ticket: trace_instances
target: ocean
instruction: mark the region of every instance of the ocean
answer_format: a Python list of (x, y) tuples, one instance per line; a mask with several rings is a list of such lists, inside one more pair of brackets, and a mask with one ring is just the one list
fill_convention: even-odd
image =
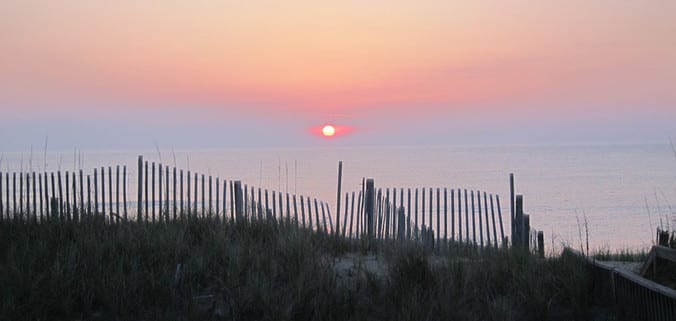
[(500, 195), (506, 232), (509, 225), (509, 174), (514, 173), (516, 193), (524, 196), (524, 212), (531, 216), (531, 227), (544, 232), (547, 251), (559, 251), (564, 244), (578, 248), (588, 240), (591, 250), (638, 250), (652, 246), (657, 226), (676, 227), (676, 156), (669, 144), (621, 145), (410, 146), (388, 146), (207, 150), (93, 151), (62, 151), (4, 152), (0, 168), (3, 172), (26, 171), (83, 170), (89, 174), (94, 167), (127, 165), (130, 203), (135, 200), (137, 155), (142, 155), (148, 160), (229, 180), (238, 179), (251, 186), (314, 197), (331, 204), (335, 211), (338, 161), (343, 161), (343, 193), (361, 190), (362, 177), (374, 178), (376, 188), (462, 188)]

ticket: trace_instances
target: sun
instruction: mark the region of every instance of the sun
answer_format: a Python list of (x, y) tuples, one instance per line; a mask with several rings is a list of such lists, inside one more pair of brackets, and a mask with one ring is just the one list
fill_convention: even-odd
[(326, 137), (330, 137), (335, 135), (335, 127), (331, 125), (325, 125), (322, 129), (322, 135)]

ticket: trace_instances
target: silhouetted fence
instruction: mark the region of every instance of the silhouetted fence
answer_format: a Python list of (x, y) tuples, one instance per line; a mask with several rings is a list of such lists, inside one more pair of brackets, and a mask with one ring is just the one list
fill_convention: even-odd
[[(368, 179), (363, 183), (364, 191), (358, 193), (358, 204), (365, 202), (362, 209), (365, 223), (360, 222), (361, 215), (357, 215), (355, 236), (366, 235), (375, 239), (416, 239), (432, 244), (464, 243), (483, 247), (488, 246), (497, 247), (505, 245), (506, 241), (499, 196), (480, 191), (445, 187), (407, 188), (376, 188), (373, 179)], [(347, 214), (348, 204), (354, 203), (355, 195), (345, 194), (345, 212), (343, 221), (346, 225), (354, 223), (354, 216)]]
[[(320, 202), (315, 198), (269, 190), (247, 185), (237, 180), (228, 180), (213, 176), (146, 161), (139, 155), (136, 182), (130, 184), (131, 176), (126, 166), (113, 166), (94, 168), (90, 174), (82, 170), (72, 171), (0, 173), (0, 221), (9, 219), (40, 222), (48, 220), (78, 221), (90, 218), (99, 218), (111, 223), (122, 221), (155, 222), (208, 217), (218, 219), (242, 220), (271, 219), (295, 222), (300, 226), (327, 231), (332, 229), (330, 208), (326, 202)], [(131, 198), (135, 193), (136, 199)]]
[(574, 250), (566, 248), (562, 256), (569, 255), (583, 260), (590, 270), (592, 293), (601, 303), (613, 306), (617, 309), (622, 320), (649, 320), (664, 321), (676, 319), (676, 290), (667, 287), (647, 279), (637, 274), (591, 258)]
[[(31, 220), (36, 221), (53, 220), (76, 221), (93, 217), (112, 223), (123, 221), (150, 222), (164, 222), (195, 218), (212, 218), (222, 220), (283, 220), (302, 227), (351, 238), (364, 238), (389, 240), (402, 239), (423, 241), (431, 245), (459, 243), (482, 247), (506, 247), (509, 238), (505, 235), (500, 196), (482, 191), (447, 187), (405, 188), (376, 188), (373, 179), (362, 179), (362, 190), (341, 194), (342, 161), (339, 165), (339, 181), (336, 208), (337, 213), (332, 214), (329, 204), (311, 197), (264, 189), (227, 179), (147, 161), (140, 155), (135, 173), (130, 173), (125, 165), (95, 168), (89, 173), (74, 171), (0, 173), (0, 219)], [(523, 197), (516, 196), (516, 208), (510, 221), (513, 246), (528, 246), (529, 224), (528, 215), (523, 214)], [(512, 209), (514, 203), (512, 178)]]

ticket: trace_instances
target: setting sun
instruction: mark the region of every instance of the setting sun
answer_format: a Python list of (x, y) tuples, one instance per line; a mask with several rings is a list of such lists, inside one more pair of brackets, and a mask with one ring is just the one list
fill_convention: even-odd
[(335, 132), (335, 128), (331, 125), (325, 125), (322, 129), (322, 135), (329, 137), (334, 136)]

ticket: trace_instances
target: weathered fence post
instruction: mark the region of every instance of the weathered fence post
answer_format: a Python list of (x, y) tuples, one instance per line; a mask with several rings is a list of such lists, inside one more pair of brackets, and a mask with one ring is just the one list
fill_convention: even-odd
[(365, 219), (367, 223), (367, 234), (370, 239), (372, 239), (374, 235), (374, 199), (375, 197), (374, 180), (370, 178), (366, 180), (366, 188), (364, 205), (365, 211)]
[(515, 236), (518, 232), (516, 229), (517, 226), (515, 221), (516, 219), (515, 189), (514, 186), (514, 174), (510, 173), (509, 177), (510, 191), (510, 214), (511, 228), (511, 232), (512, 242), (513, 246), (517, 244)]
[(482, 212), (481, 193), (482, 192), (478, 191), (477, 190), (477, 195), (478, 215), (479, 223), (480, 245), (483, 249), (484, 245), (483, 226)]
[(339, 161), (338, 166), (338, 175), (337, 192), (336, 223), (336, 231), (333, 231), (337, 237), (340, 233), (340, 220), (341, 198), (342, 176), (343, 161)]
[(542, 231), (538, 231), (537, 236), (537, 241), (538, 255), (542, 258), (544, 258), (545, 253), (544, 244), (544, 235)]
[[(87, 175), (87, 214), (89, 220), (91, 217), (91, 182), (90, 175)], [(126, 210), (125, 212), (125, 219), (126, 217)]]
[(243, 213), (243, 201), (242, 188), (241, 181), (237, 180), (238, 181), (234, 181), (234, 193), (235, 211), (238, 222), (242, 219)]
[[(139, 169), (139, 173), (143, 172), (145, 178), (141, 180), (141, 177), (139, 177), (139, 182), (143, 181), (144, 185), (145, 196), (144, 200), (145, 210), (145, 221), (148, 222), (149, 210), (148, 204), (149, 200), (148, 175), (148, 161), (144, 161), (144, 170)], [(142, 186), (140, 184), (139, 186), (139, 190), (142, 190)], [(104, 176), (103, 171), (102, 173), (102, 181)], [(153, 177), (153, 187), (154, 185), (154, 175)], [(153, 202), (154, 200), (154, 192), (153, 194)], [(154, 216), (153, 217), (153, 222), (154, 220)], [(153, 169), (154, 171), (154, 167), (153, 165)], [(143, 197), (139, 197), (140, 199)], [(138, 195), (141, 196), (141, 194)], [(103, 194), (103, 189), (102, 192)], [(154, 215), (154, 211), (153, 214)]]
[(397, 225), (398, 229), (398, 233), (397, 238), (401, 241), (403, 241), (406, 237), (406, 224), (404, 223), (406, 218), (405, 217), (405, 211), (403, 207), (399, 207), (398, 210), (398, 218), (399, 224)]
[(512, 228), (513, 232), (512, 237), (512, 247), (523, 247), (523, 237), (522, 233), (523, 229), (522, 227), (523, 223), (523, 195), (515, 195), (514, 217), (512, 223)]
[(501, 239), (504, 247), (508, 247), (508, 241), (505, 237), (504, 234), (504, 230), (502, 216), (499, 195), (495, 195), (496, 197), (496, 205), (498, 213), (499, 222), (501, 235)]

